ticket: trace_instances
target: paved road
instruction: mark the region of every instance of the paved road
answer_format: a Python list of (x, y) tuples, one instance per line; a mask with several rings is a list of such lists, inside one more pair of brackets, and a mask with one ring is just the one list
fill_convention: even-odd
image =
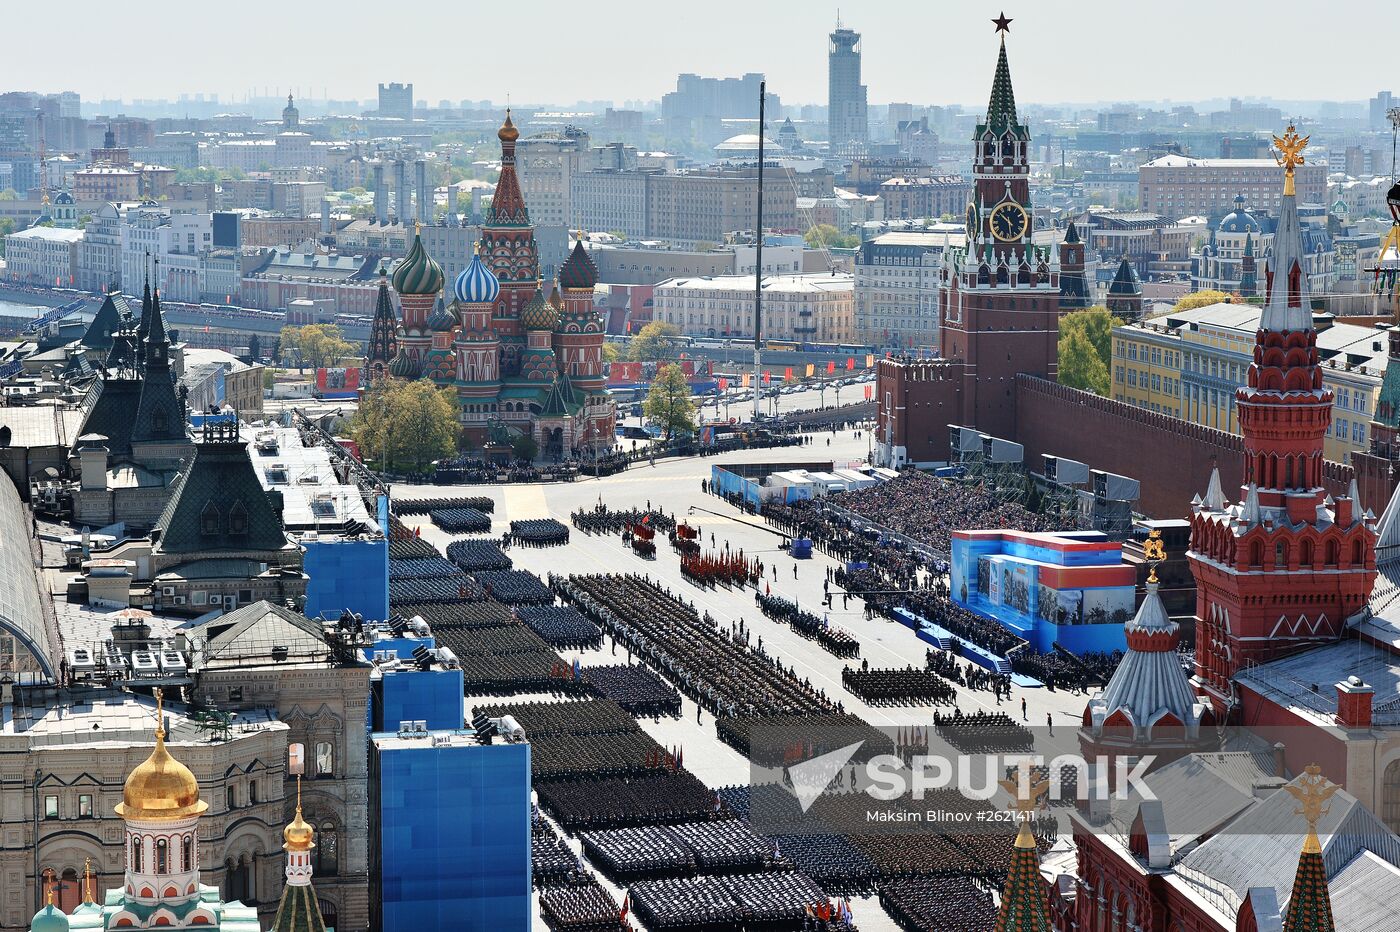
[[(747, 451), (711, 458), (668, 459), (606, 478), (559, 484), (455, 487), (398, 486), (393, 494), (406, 498), (452, 494), (489, 495), (496, 503), (492, 532), (500, 535), (512, 520), (550, 516), (568, 524), (571, 512), (603, 502), (611, 508), (657, 507), (684, 519), (692, 506), (720, 514), (696, 513), (689, 520), (700, 527), (707, 549), (712, 533), (719, 548), (727, 543), (778, 567), (778, 578), (765, 581), (773, 591), (819, 613), (826, 570), (838, 564), (817, 550), (811, 560), (795, 561), (777, 549), (780, 539), (760, 522), (700, 490), (700, 480), (709, 476), (711, 466), (728, 462), (795, 462), (830, 458), (839, 465), (864, 458), (868, 438), (848, 432), (815, 434), (813, 446)], [(727, 626), (741, 617), (768, 652), (849, 710), (878, 726), (930, 725), (934, 707), (870, 707), (843, 690), (841, 680), (842, 661), (758, 612), (752, 590), (701, 589), (680, 576), (678, 556), (661, 540), (655, 560), (641, 560), (616, 537), (591, 536), (574, 529), (569, 546), (552, 548), (513, 547), (509, 553), (517, 566), (541, 574), (642, 572)], [(682, 745), (687, 767), (712, 788), (749, 781), (749, 762), (717, 738), (710, 713), (697, 725), (695, 704), (686, 699), (680, 719), (642, 720), (641, 725), (665, 746)], [(905, 627), (883, 619), (865, 620), (861, 601), (852, 597), (849, 611), (831, 611), (831, 623), (846, 628), (861, 642), (861, 655), (874, 668), (923, 666), (926, 645)], [(1005, 710), (1015, 715), (1024, 696), (1030, 724), (1043, 726), (1049, 713), (1068, 750), (1086, 698), (1061, 691), (1014, 688)], [(873, 900), (853, 906), (861, 930), (894, 930), (892, 922)], [(991, 693), (958, 688), (957, 705), (966, 712), (999, 708)], [(405, 519), (441, 549), (455, 537), (433, 527), (423, 515)], [(564, 653), (567, 658), (579, 657), (585, 665), (625, 661), (625, 652), (614, 658), (607, 642), (601, 650)]]

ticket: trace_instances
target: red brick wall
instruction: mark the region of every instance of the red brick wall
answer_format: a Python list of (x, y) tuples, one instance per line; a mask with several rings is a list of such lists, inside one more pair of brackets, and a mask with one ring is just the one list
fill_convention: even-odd
[[(1188, 514), (1192, 497), (1205, 491), (1213, 463), (1219, 466), (1226, 498), (1237, 501), (1242, 480), (1242, 439), (1236, 436), (1023, 374), (1017, 377), (1017, 441), (1024, 445), (1027, 466), (1038, 473), (1044, 453), (1086, 462), (1090, 467), (1135, 478), (1141, 483), (1141, 498), (1135, 509), (1155, 518), (1178, 518)], [(1345, 494), (1353, 473), (1350, 467), (1328, 461), (1324, 466), (1324, 480), (1330, 494)]]

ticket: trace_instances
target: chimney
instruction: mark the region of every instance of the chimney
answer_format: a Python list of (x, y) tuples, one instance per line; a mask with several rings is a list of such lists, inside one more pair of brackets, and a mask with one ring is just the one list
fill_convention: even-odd
[(1348, 496), (1340, 496), (1335, 499), (1334, 513), (1336, 526), (1343, 528), (1351, 527), (1354, 519), (1353, 512), (1354, 501)]
[(1287, 773), (1286, 758), (1286, 745), (1282, 742), (1276, 742), (1273, 746), (1274, 765), (1275, 775), (1280, 778), (1286, 778)]
[(395, 161), (395, 187), (396, 209), (395, 215), (398, 222), (406, 227), (410, 226), (412, 220), (407, 168), (407, 162), (401, 158)]
[(456, 186), (448, 183), (447, 190), (447, 221), (449, 225), (456, 226), (456, 217), (458, 209), (458, 192)]
[(1352, 675), (1343, 682), (1336, 684), (1337, 696), (1337, 712), (1334, 720), (1340, 726), (1350, 729), (1369, 729), (1372, 724), (1373, 688), (1363, 683), (1359, 677)]
[(432, 218), (432, 205), (426, 178), (426, 162), (422, 159), (417, 159), (414, 164), (415, 176), (416, 204), (416, 216), (418, 221), (426, 225), (430, 223)]
[(388, 195), (385, 179), (384, 166), (382, 162), (376, 162), (373, 167), (373, 175), (375, 187), (374, 196), (374, 206), (376, 222), (381, 225), (387, 224), (389, 220)]
[(322, 198), (320, 203), (321, 217), (320, 229), (323, 236), (329, 236), (332, 232), (331, 207), (331, 201), (327, 198)]

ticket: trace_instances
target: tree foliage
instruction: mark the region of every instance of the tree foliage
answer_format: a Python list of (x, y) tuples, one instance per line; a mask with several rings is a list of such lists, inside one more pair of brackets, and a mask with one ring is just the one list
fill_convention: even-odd
[(449, 456), (456, 451), (457, 407), (451, 390), (438, 387), (426, 380), (411, 381), (383, 380), (365, 394), (351, 423), (351, 434), (358, 444), (367, 463), (392, 471), (425, 472), (433, 461)]
[(690, 387), (683, 370), (674, 364), (661, 367), (651, 385), (643, 406), (643, 413), (649, 422), (664, 432), (664, 437), (668, 442), (676, 433), (691, 432), (695, 429), (695, 409), (690, 392)]
[(531, 433), (526, 432), (516, 436), (512, 443), (512, 451), (517, 458), (526, 461), (533, 461), (539, 454), (539, 446)]
[(826, 224), (817, 224), (808, 228), (803, 239), (810, 248), (854, 248), (860, 244), (859, 237), (854, 235), (843, 235), (834, 225)]
[(603, 344), (602, 349), (602, 353), (603, 361), (609, 363), (617, 361), (622, 357), (623, 353), (622, 345), (616, 342), (608, 341)]
[(333, 324), (311, 324), (300, 327), (289, 325), (283, 327), (280, 333), (280, 349), (297, 360), (299, 368), (308, 364), (315, 368), (331, 366), (344, 357), (358, 351), (356, 345), (344, 339), (339, 328)]
[(1063, 384), (1104, 395), (1109, 391), (1109, 376), (1111, 369), (1112, 329), (1121, 322), (1112, 316), (1105, 307), (1097, 306), (1066, 314), (1059, 320), (1058, 354), (1058, 380)]
[(1233, 297), (1228, 293), (1217, 290), (1202, 290), (1185, 294), (1174, 306), (1174, 311), (1184, 311), (1220, 303), (1232, 301)]
[(672, 355), (676, 339), (682, 334), (676, 325), (663, 321), (652, 321), (641, 328), (631, 341), (628, 351), (629, 358), (634, 361), (653, 361), (667, 358)]

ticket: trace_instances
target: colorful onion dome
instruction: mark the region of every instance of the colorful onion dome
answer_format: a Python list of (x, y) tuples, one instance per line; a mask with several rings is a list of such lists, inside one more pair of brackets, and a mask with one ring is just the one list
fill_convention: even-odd
[(284, 829), (284, 850), (307, 851), (314, 847), (314, 831), (312, 826), (304, 821), (300, 805), (298, 805), (293, 822), (289, 823)]
[(558, 278), (560, 287), (567, 289), (592, 289), (598, 281), (598, 272), (595, 264), (580, 238), (559, 271)]
[(499, 295), (500, 285), (495, 275), (475, 251), (471, 261), (457, 277), (454, 284), (454, 291), (458, 302), (466, 304), (481, 304), (494, 302)]
[(450, 308), (449, 309), (440, 297), (433, 310), (427, 318), (427, 325), (432, 332), (448, 332), (456, 325), (456, 318)]
[(420, 373), (418, 365), (414, 359), (401, 347), (389, 366), (391, 375), (405, 379), (417, 379)]
[(428, 255), (421, 241), (421, 235), (415, 233), (414, 242), (408, 254), (395, 270), (392, 277), (392, 283), (395, 291), (401, 295), (434, 295), (443, 288), (444, 274), (439, 264)]
[(559, 311), (547, 301), (541, 288), (537, 288), (534, 295), (521, 311), (521, 323), (527, 330), (546, 331), (552, 331), (557, 323)]
[(498, 139), (503, 142), (514, 142), (519, 136), (519, 131), (515, 127), (512, 122), (509, 108), (507, 108), (505, 119), (503, 124), (498, 132)]

